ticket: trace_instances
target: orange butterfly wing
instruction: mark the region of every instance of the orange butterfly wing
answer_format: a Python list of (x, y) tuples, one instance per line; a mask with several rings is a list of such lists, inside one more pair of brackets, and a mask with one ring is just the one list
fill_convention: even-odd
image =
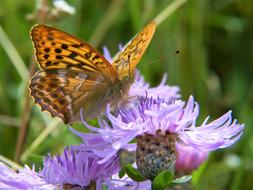
[(41, 105), (42, 111), (47, 110), (52, 116), (56, 117), (60, 117), (65, 123), (70, 124), (75, 121), (80, 120), (80, 112), (79, 112), (82, 107), (85, 112), (85, 118), (89, 119), (95, 117), (101, 110), (97, 109), (102, 105), (100, 105), (101, 101), (104, 97), (104, 92), (112, 85), (108, 82), (106, 82), (102, 76), (97, 76), (91, 73), (89, 75), (86, 71), (86, 74), (71, 70), (67, 69), (53, 69), (49, 70), (41, 70), (33, 77), (29, 86), (31, 92), (30, 94), (34, 97), (35, 103)]
[(43, 25), (35, 25), (31, 30), (31, 35), (32, 39), (35, 49), (35, 55), (39, 64), (42, 69), (63, 69), (63, 68), (76, 70), (81, 71), (85, 70), (86, 71), (94, 72), (102, 74), (108, 77), (111, 81), (115, 81), (116, 77), (116, 73), (115, 69), (111, 65), (99, 52), (87, 43), (81, 40), (74, 36), (55, 28)]
[(32, 28), (31, 33), (32, 38), (36, 51), (35, 55), (42, 70), (38, 71), (31, 80), (29, 87), (31, 92), (30, 94), (34, 97), (35, 103), (37, 103), (41, 106), (42, 110), (46, 110), (50, 112), (52, 116), (56, 116), (62, 118), (65, 123), (71, 123), (74, 121), (79, 119), (79, 110), (83, 107), (87, 119), (95, 117), (100, 110), (100, 105), (107, 101), (105, 94), (106, 90), (115, 82), (117, 75), (115, 70), (111, 64), (96, 50), (86, 43), (73, 36), (54, 28), (43, 25), (37, 25)]
[(115, 68), (119, 79), (122, 80), (129, 77), (129, 75), (132, 75), (136, 67), (144, 53), (148, 46), (152, 38), (156, 28), (156, 23), (152, 20), (142, 31), (135, 36), (134, 37), (128, 44), (126, 44), (122, 51), (121, 51), (115, 56), (116, 58), (114, 59), (112, 64)]

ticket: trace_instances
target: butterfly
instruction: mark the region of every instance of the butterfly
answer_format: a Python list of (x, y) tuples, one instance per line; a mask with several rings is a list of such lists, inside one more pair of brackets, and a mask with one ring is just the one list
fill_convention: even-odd
[(44, 25), (39, 24), (32, 27), (31, 32), (31, 37), (35, 50), (35, 57), (41, 69), (32, 77), (29, 85), (30, 95), (34, 98), (34, 102), (41, 106), (42, 111), (46, 110), (51, 113), (51, 117), (58, 117), (62, 119), (65, 124), (71, 124), (76, 121), (80, 121), (80, 110), (82, 110), (86, 120), (94, 118), (105, 109), (106, 105), (109, 103), (113, 106), (117, 106), (121, 101), (127, 95), (131, 85), (134, 81), (135, 68), (143, 55), (152, 38), (156, 28), (156, 23), (152, 20), (143, 30), (133, 37), (133, 38), (115, 57), (111, 63), (98, 51), (86, 42), (83, 41), (72, 35), (58, 29)]

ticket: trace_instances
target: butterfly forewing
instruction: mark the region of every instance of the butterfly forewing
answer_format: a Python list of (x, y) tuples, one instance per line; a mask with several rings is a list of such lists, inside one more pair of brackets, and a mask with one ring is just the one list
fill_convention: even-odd
[(127, 76), (127, 77), (132, 74), (144, 53), (150, 42), (153, 36), (154, 32), (156, 28), (156, 24), (153, 20), (125, 46), (121, 52), (117, 55), (115, 57), (112, 64), (115, 68), (119, 79), (122, 80)]
[(87, 71), (99, 73), (104, 75), (112, 81), (116, 80), (116, 71), (106, 59), (96, 50), (87, 43), (73, 36), (62, 31), (48, 26), (42, 25), (35, 25), (31, 31), (32, 40), (34, 44), (36, 50), (35, 54), (39, 64), (42, 69), (69, 69), (81, 71)]

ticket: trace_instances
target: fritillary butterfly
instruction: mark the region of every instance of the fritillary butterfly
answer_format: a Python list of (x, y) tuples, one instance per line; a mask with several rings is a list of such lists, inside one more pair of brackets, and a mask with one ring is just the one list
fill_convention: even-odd
[(36, 25), (31, 28), (31, 36), (35, 49), (35, 54), (38, 63), (41, 69), (32, 78), (29, 86), (31, 95), (35, 102), (41, 106), (42, 111), (46, 110), (50, 112), (53, 117), (60, 117), (66, 124), (70, 124), (76, 121), (80, 120), (80, 108), (84, 111), (85, 119), (92, 119), (105, 109), (108, 102), (115, 107), (127, 94), (134, 79), (134, 71), (137, 65), (149, 44), (155, 31), (156, 25), (153, 20), (125, 46), (118, 54), (111, 64), (105, 57), (90, 45), (74, 36), (55, 28), (44, 25)]

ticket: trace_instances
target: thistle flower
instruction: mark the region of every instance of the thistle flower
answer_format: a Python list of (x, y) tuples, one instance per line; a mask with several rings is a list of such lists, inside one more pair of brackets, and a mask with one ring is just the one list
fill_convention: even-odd
[[(113, 174), (117, 173), (120, 169), (119, 163), (119, 159), (118, 155), (112, 155), (111, 159), (107, 161), (102, 164), (98, 164), (98, 162), (101, 158), (95, 155), (93, 152), (80, 150), (79, 146), (75, 146), (77, 147), (65, 148), (62, 155), (56, 155), (52, 157), (49, 155), (44, 158), (43, 164), (43, 168), (38, 174), (33, 167), (32, 171), (27, 165), (23, 170), (18, 173), (15, 172), (0, 162), (0, 189), (48, 189), (46, 190), (55, 189), (72, 189), (95, 188), (98, 190), (102, 189), (102, 184), (110, 179)], [(93, 142), (88, 140), (89, 145), (81, 144), (80, 146), (85, 149), (86, 146), (90, 146), (97, 142)], [(105, 145), (106, 143), (101, 138), (100, 145)]]
[(94, 148), (92, 151), (100, 157), (104, 156), (100, 163), (102, 163), (108, 160), (121, 149), (124, 149), (128, 145), (135, 146), (135, 143), (130, 143), (133, 139), (137, 139), (137, 163), (138, 169), (147, 179), (153, 179), (160, 171), (167, 170), (173, 170), (176, 159), (176, 144), (181, 143), (202, 151), (211, 151), (220, 148), (225, 148), (231, 145), (240, 138), (244, 125), (237, 124), (236, 120), (232, 121), (231, 110), (216, 120), (207, 124), (208, 116), (198, 128), (195, 123), (199, 113), (199, 107), (191, 95), (187, 103), (180, 100), (169, 101), (159, 98), (149, 98), (140, 100), (140, 102), (129, 107), (120, 109), (118, 115), (114, 116), (110, 112), (109, 106), (106, 113), (109, 123), (105, 120), (99, 120), (100, 128), (96, 128), (89, 125), (83, 120), (83, 124), (96, 134), (89, 134), (91, 140), (98, 136), (109, 144), (106, 150)]
[(94, 153), (90, 152), (81, 151), (73, 149), (65, 148), (63, 155), (48, 156), (44, 158), (43, 168), (38, 174), (33, 167), (33, 169), (31, 169), (27, 166), (22, 170), (18, 173), (12, 170), (2, 163), (0, 161), (0, 189), (18, 189), (16, 190), (31, 189), (47, 190), (54, 189), (74, 189), (76, 190), (86, 188), (95, 188), (98, 190), (102, 189), (102, 184), (109, 180), (113, 174), (119, 171), (119, 159), (117, 155), (115, 155), (108, 161), (102, 164), (98, 164), (99, 159)]
[(27, 166), (22, 170), (18, 173), (17, 173), (2, 163), (0, 161), (0, 189), (17, 189), (15, 190), (31, 189), (42, 190), (59, 189), (72, 189), (95, 188), (99, 190), (102, 189), (102, 183), (106, 182), (112, 175), (119, 171), (119, 160), (116, 155), (109, 161), (102, 164), (98, 164), (97, 162), (99, 159), (94, 153), (75, 150), (66, 148), (63, 154), (59, 156), (57, 155), (53, 157), (47, 156), (44, 160), (44, 167), (38, 174), (33, 167), (33, 169), (31, 169)]
[(51, 184), (59, 185), (62, 188), (73, 188), (78, 189), (96, 187), (96, 189), (102, 189), (102, 183), (109, 178), (114, 174), (119, 171), (119, 160), (117, 155), (115, 155), (108, 161), (102, 164), (98, 164), (99, 159), (95, 154), (91, 152), (83, 151), (76, 150), (72, 148), (70, 149), (66, 148), (61, 156), (57, 155), (52, 157), (48, 155), (44, 160), (44, 167), (41, 172), (42, 177), (43, 176), (44, 180)]
[(31, 170), (28, 166), (25, 166), (23, 170), (22, 170), (17, 173), (1, 162), (0, 163), (0, 189), (3, 189), (8, 190), (6, 189), (21, 190), (27, 189), (36, 190), (50, 190), (57, 189), (57, 186), (51, 184), (46, 182), (42, 177), (40, 174), (35, 171), (34, 166)]

